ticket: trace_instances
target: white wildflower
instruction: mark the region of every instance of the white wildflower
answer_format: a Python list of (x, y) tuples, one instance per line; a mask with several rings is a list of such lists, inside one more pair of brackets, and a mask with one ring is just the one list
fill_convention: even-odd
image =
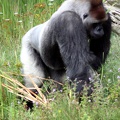
[(120, 72), (120, 68), (118, 68), (118, 72)]
[(20, 20), (17, 22), (22, 23), (22, 20)]
[(110, 72), (112, 72), (111, 68), (109, 71)]
[(5, 21), (10, 21), (10, 19), (5, 19)]
[(54, 0), (49, 0), (50, 2), (54, 2)]
[(18, 12), (15, 12), (14, 15), (18, 15)]
[(54, 4), (52, 3), (47, 4), (50, 6), (51, 6)]
[(4, 13), (0, 12), (0, 16), (1, 15)]
[(116, 76), (118, 77), (116, 78), (120, 80), (120, 76)]

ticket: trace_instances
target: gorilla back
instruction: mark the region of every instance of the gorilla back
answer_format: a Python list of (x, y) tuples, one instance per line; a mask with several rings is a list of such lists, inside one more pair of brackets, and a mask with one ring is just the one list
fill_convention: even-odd
[(93, 78), (94, 71), (92, 70), (97, 70), (106, 59), (109, 52), (110, 46), (111, 24), (111, 20), (109, 15), (106, 11), (101, 0), (95, 1), (97, 0), (66, 0), (61, 6), (51, 17), (48, 21), (44, 23), (33, 28), (26, 33), (22, 40), (21, 60), (23, 67), (23, 71), (26, 76), (24, 80), (26, 87), (30, 88), (34, 87), (29, 77), (31, 75), (34, 82), (40, 87), (43, 82), (42, 78), (47, 78), (49, 77), (59, 82), (63, 82), (67, 76), (71, 81), (76, 83), (76, 91), (79, 92), (82, 90), (85, 83), (91, 86), (90, 78)]

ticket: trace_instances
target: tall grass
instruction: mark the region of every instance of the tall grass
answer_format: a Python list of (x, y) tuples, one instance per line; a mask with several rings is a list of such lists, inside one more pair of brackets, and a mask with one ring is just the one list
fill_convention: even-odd
[[(2, 86), (3, 83), (7, 85), (11, 84), (6, 80), (6, 77), (10, 79), (16, 79), (22, 82), (22, 77), (20, 72), (21, 64), (19, 60), (20, 51), (21, 47), (21, 39), (24, 34), (32, 27), (36, 25), (44, 22), (49, 19), (52, 13), (59, 7), (63, 0), (54, 0), (54, 2), (47, 0), (0, 0), (0, 77), (0, 120), (57, 120), (114, 120), (120, 120), (120, 56), (120, 50), (119, 52), (120, 45), (120, 41), (119, 43), (120, 36), (113, 33), (112, 32), (111, 43), (112, 41), (110, 53), (107, 60), (105, 64), (100, 71), (101, 76), (100, 76), (103, 87), (96, 90), (93, 94), (93, 102), (84, 94), (82, 98), (82, 101), (79, 105), (77, 100), (75, 99), (74, 94), (66, 85), (64, 88), (64, 92), (60, 92), (58, 91), (49, 95), (48, 94), (48, 99), (52, 99), (49, 104), (50, 108), (45, 107), (41, 105), (39, 107), (35, 105), (33, 112), (27, 111), (25, 109), (25, 103), (18, 99), (16, 95), (11, 93), (6, 89)], [(17, 86), (13, 84), (13, 86)]]

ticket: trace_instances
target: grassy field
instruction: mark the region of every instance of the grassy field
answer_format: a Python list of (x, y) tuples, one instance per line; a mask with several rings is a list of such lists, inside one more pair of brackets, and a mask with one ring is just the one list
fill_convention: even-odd
[(74, 96), (74, 94), (69, 88), (65, 87), (65, 91), (62, 93), (58, 91), (49, 95), (49, 99), (55, 98), (48, 103), (48, 107), (43, 105), (38, 106), (36, 104), (32, 112), (25, 109), (25, 103), (21, 103), (21, 100), (17, 99), (17, 95), (10, 93), (7, 89), (2, 86), (2, 84), (10, 84), (6, 78), (10, 79), (14, 78), (22, 82), (22, 77), (20, 72), (21, 64), (19, 58), (20, 57), (21, 41), (22, 36), (32, 27), (38, 24), (42, 23), (50, 18), (51, 14), (57, 9), (63, 0), (55, 0), (54, 2), (47, 0), (0, 0), (0, 120), (120, 120), (120, 40), (120, 36), (112, 32), (111, 41), (111, 50), (105, 65), (104, 65), (100, 71), (100, 75), (101, 81), (103, 87), (97, 89), (93, 94), (93, 103), (89, 100), (85, 93), (82, 98), (82, 101), (79, 105)]

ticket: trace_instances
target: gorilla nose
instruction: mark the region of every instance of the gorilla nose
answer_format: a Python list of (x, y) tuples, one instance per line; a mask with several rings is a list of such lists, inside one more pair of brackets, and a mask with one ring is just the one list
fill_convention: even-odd
[(100, 26), (97, 26), (94, 32), (97, 38), (98, 37), (102, 37), (104, 35), (104, 31), (102, 25), (98, 25)]
[(96, 29), (96, 31), (100, 32), (103, 31), (103, 27), (101, 26), (97, 26)]

